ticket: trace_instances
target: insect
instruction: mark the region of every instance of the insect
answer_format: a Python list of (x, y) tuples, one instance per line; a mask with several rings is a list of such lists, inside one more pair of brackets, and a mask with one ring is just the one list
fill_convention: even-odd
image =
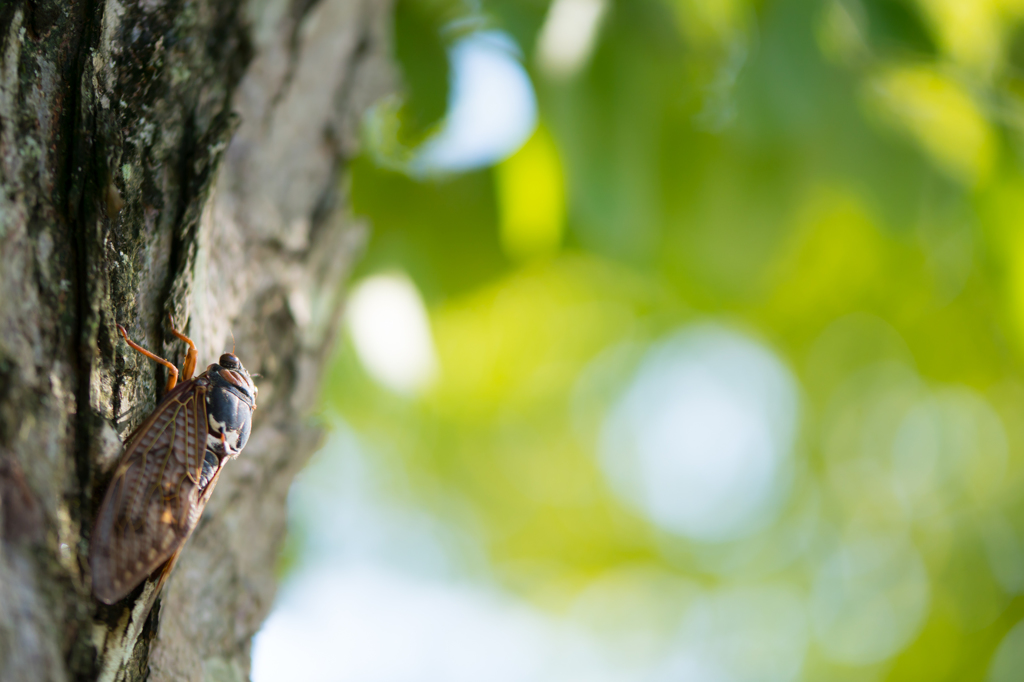
[(123, 326), (117, 327), (128, 346), (168, 368), (170, 373), (165, 394), (152, 413), (130, 437), (101, 505), (92, 534), (90, 558), (94, 594), (100, 601), (111, 605), (124, 597), (161, 566), (160, 587), (201, 516), (226, 461), (237, 456), (248, 440), (258, 389), (234, 353), (227, 353), (193, 379), (198, 353), (193, 341), (175, 329), (171, 319), (172, 333), (190, 346), (181, 369), (181, 383), (174, 364), (147, 351), (130, 340)]

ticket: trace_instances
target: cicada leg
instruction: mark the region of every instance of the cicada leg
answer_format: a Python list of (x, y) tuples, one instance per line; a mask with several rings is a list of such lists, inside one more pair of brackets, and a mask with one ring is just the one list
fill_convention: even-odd
[(178, 369), (174, 364), (148, 351), (129, 339), (125, 329), (119, 323), (117, 327), (126, 342), (130, 347), (154, 361), (167, 367), (170, 373), (167, 384), (166, 391), (173, 389), (177, 382), (178, 376)]
[(173, 318), (168, 314), (171, 330), (175, 336), (189, 345), (185, 360), (182, 367), (182, 380), (185, 381), (191, 379), (197, 365), (197, 350), (193, 341), (175, 328)]

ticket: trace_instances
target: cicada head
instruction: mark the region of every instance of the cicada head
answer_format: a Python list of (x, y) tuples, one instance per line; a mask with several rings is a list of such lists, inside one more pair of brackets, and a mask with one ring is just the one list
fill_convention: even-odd
[(218, 363), (209, 365), (205, 373), (210, 382), (210, 389), (206, 396), (210, 434), (223, 433), (226, 443), (235, 454), (244, 447), (249, 436), (252, 414), (255, 409), (258, 390), (251, 377), (234, 353), (224, 353)]
[(243, 366), (239, 359), (232, 353), (226, 353), (221, 356), (218, 364), (213, 364), (208, 367), (208, 372), (216, 370), (220, 376), (234, 388), (238, 390), (245, 401), (254, 409), (258, 393), (258, 389), (253, 382), (251, 376)]

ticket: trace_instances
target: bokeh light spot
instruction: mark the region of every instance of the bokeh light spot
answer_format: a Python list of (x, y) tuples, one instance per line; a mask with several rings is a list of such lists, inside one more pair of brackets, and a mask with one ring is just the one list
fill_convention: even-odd
[[(937, 513), (934, 503), (974, 502), (983, 503), (997, 494), (1003, 482), (1006, 469), (1008, 443), (1001, 419), (984, 399), (967, 389), (946, 389), (922, 401), (911, 409), (902, 421), (893, 443), (893, 465), (894, 479), (898, 487), (917, 508), (918, 513), (925, 516)], [(928, 500), (931, 495), (939, 495), (939, 501)]]
[(917, 635), (927, 613), (930, 598), (929, 579), (918, 552), (901, 537), (874, 536), (858, 538), (839, 548), (821, 567), (815, 580), (812, 601), (812, 613), (816, 638), (829, 658), (846, 664), (865, 665), (881, 662), (895, 655)]
[(804, 603), (799, 592), (788, 586), (734, 588), (707, 595), (697, 600), (684, 618), (677, 647), (677, 653), (670, 658), (658, 680), (720, 680), (724, 682), (789, 682), (799, 677), (807, 649), (808, 637)]
[(457, 42), (450, 51), (452, 69), (450, 102), (446, 119), (440, 132), (424, 144), (412, 166), (414, 172), (463, 171), (492, 165), (513, 153), (529, 138), (536, 125), (537, 115), (536, 98), (528, 75), (518, 59), (516, 45), (505, 33), (490, 31), (475, 33)]
[(384, 274), (370, 277), (356, 285), (349, 296), (346, 317), (347, 328), (360, 361), (369, 374), (382, 385), (399, 393), (410, 394), (426, 388), (433, 380), (437, 372), (437, 360), (428, 317), (423, 300), (415, 286), (406, 276), (398, 274)]
[(990, 667), (987, 682), (1016, 682), (1021, 679), (1021, 675), (1024, 670), (1024, 620), (1020, 620), (1005, 636), (997, 649)]
[(607, 10), (608, 0), (555, 0), (551, 5), (539, 35), (537, 46), (537, 61), (542, 71), (552, 78), (567, 78), (578, 72), (587, 63), (596, 43), (602, 18)]
[(797, 422), (797, 389), (791, 374), (769, 350), (742, 336), (718, 327), (707, 326), (683, 331), (651, 350), (606, 421), (601, 444), (601, 457), (607, 479), (617, 493), (657, 525), (673, 533), (704, 541), (725, 541), (747, 535), (771, 521), (784, 485)]

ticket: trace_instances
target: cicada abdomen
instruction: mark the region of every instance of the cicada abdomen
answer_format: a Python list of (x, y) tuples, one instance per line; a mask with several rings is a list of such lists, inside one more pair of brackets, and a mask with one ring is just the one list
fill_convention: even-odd
[(120, 600), (162, 565), (167, 573), (198, 521), (226, 461), (237, 456), (248, 440), (258, 389), (234, 353), (227, 353), (193, 380), (197, 351), (191, 340), (172, 328), (175, 335), (190, 345), (182, 370), (182, 383), (177, 383), (178, 371), (173, 364), (133, 344), (122, 327), (117, 326), (128, 345), (170, 369), (167, 392), (154, 411), (131, 436), (100, 507), (92, 534), (90, 557), (94, 593), (99, 600), (110, 605)]

